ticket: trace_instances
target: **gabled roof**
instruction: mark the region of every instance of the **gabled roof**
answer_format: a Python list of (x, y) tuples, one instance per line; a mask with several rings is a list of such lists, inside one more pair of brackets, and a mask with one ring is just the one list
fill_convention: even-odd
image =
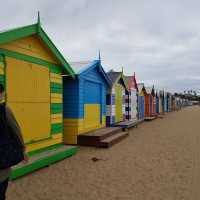
[(134, 87), (138, 92), (138, 87), (136, 79), (135, 72), (133, 76), (125, 76), (126, 81), (127, 81), (129, 89), (130, 89), (130, 85), (133, 83), (134, 83)]
[(155, 93), (155, 90), (154, 85), (152, 88), (151, 95), (153, 96), (157, 95)]
[(93, 65), (94, 61), (82, 61), (80, 62), (71, 62), (69, 63), (70, 65), (73, 69), (76, 75), (80, 74), (80, 73), (88, 68)]
[(147, 94), (151, 94), (152, 91), (152, 87), (146, 87), (146, 90)]
[(160, 97), (164, 95), (164, 94), (163, 90), (157, 90), (156, 92), (157, 96), (161, 96)]
[(149, 86), (147, 87), (146, 88), (146, 93), (148, 94), (152, 94), (150, 95), (155, 96), (155, 91), (154, 86)]
[(113, 83), (115, 83), (121, 76), (121, 72), (109, 71), (107, 74), (112, 82)]
[(141, 92), (144, 86), (144, 83), (138, 83), (137, 85), (139, 93), (140, 92)]
[(95, 60), (93, 61), (89, 61), (75, 62), (71, 62), (70, 65), (73, 69), (74, 70), (76, 75), (82, 75), (86, 74), (91, 70), (95, 68), (98, 68), (100, 73), (101, 73), (108, 85), (111, 86), (112, 84), (112, 83), (109, 77), (108, 77), (101, 64), (101, 61), (99, 60)]
[(126, 90), (129, 90), (127, 80), (126, 80), (124, 75), (123, 72), (117, 72), (113, 70), (112, 70), (108, 72), (107, 73), (107, 74), (110, 79), (112, 83), (112, 86), (117, 83), (121, 78), (125, 86)]
[(40, 22), (38, 22), (38, 23), (26, 26), (21, 27), (0, 32), (0, 44), (3, 44), (15, 41), (16, 40), (27, 37), (32, 35), (36, 35), (40, 37), (41, 39), (47, 46), (51, 51), (53, 54), (64, 68), (64, 70), (68, 72), (73, 78), (74, 76), (74, 72), (68, 63), (59, 51), (51, 40), (42, 28), (40, 24)]
[(161, 91), (159, 91), (159, 96), (162, 97), (164, 97), (164, 91), (159, 90)]
[(145, 85), (143, 84), (145, 83), (138, 83), (137, 85), (139, 94), (143, 93), (145, 96), (147, 94)]
[(128, 82), (132, 80), (133, 76), (125, 76), (126, 81)]

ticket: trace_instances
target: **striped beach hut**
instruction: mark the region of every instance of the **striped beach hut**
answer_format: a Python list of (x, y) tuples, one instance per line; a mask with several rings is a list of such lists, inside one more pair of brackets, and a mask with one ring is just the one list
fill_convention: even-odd
[(145, 116), (145, 97), (146, 91), (144, 85), (144, 83), (139, 83), (137, 84), (138, 90), (138, 116), (139, 120), (143, 120)]
[(123, 72), (116, 72), (112, 70), (107, 73), (107, 74), (110, 79), (112, 83), (109, 94), (107, 96), (107, 107), (106, 122), (109, 127), (109, 125), (113, 125), (116, 123), (121, 122), (126, 120), (126, 111), (125, 98), (126, 94), (129, 94), (128, 86), (125, 78)]
[(128, 100), (128, 105), (126, 105), (126, 109), (127, 113), (126, 115), (126, 119), (130, 120), (134, 120), (134, 121), (138, 119), (138, 89), (136, 79), (136, 77), (135, 72), (133, 76), (127, 76), (125, 77), (127, 81), (129, 90), (129, 94), (127, 94), (126, 102), (126, 104)]
[[(29, 164), (18, 167), (13, 171), (12, 176), (13, 179), (37, 169), (68, 156), (72, 153), (71, 149), (66, 149), (62, 146), (63, 142), (63, 109), (62, 87), (63, 89), (62, 74), (64, 73), (71, 77), (75, 76), (73, 70), (42, 28), (38, 16), (38, 23), (13, 29), (5, 31), (0, 33), (0, 82), (5, 85), (6, 93), (6, 97), (5, 101), (12, 110), (22, 130), (23, 138), (25, 142), (27, 151), (31, 157)], [(32, 159), (36, 155), (40, 154), (40, 159)], [(46, 153), (46, 156), (41, 153), (51, 150), (50, 154)]]
[(109, 89), (111, 82), (108, 77), (101, 65), (101, 60), (93, 60), (95, 61), (79, 62), (74, 62), (70, 64), (75, 72), (75, 80), (69, 76), (64, 76), (64, 86), (63, 90), (64, 100), (64, 139), (65, 143), (70, 144), (77, 144), (78, 135), (101, 128), (106, 126), (106, 94)]

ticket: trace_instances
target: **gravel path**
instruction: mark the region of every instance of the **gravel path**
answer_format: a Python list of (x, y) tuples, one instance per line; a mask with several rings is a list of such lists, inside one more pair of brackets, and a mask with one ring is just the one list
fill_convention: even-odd
[[(8, 200), (83, 200), (185, 200), (200, 200), (200, 116), (200, 107), (190, 107), (178, 112), (166, 114), (164, 118), (155, 120), (151, 122), (142, 123), (139, 127), (130, 131), (130, 136), (118, 144), (109, 149), (99, 149), (82, 147), (77, 155), (34, 173), (11, 183), (8, 192)], [(102, 158), (97, 162), (92, 162), (91, 157)]]

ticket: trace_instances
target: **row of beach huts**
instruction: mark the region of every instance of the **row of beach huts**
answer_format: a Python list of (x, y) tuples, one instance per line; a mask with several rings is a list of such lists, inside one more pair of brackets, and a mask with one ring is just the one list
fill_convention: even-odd
[(143, 83), (137, 83), (135, 74), (132, 76), (125, 76), (123, 70), (119, 72), (112, 70), (106, 73), (101, 64), (100, 55), (97, 60), (85, 62), (78, 62), (68, 63), (63, 55), (59, 51), (42, 28), (38, 17), (38, 23), (5, 31), (0, 33), (0, 83), (4, 84), (6, 89), (6, 102), (12, 109), (21, 127), (27, 151), (30, 157), (30, 162), (27, 164), (21, 164), (13, 168), (11, 178), (13, 180), (24, 175), (73, 155), (78, 151), (78, 145), (83, 145), (101, 147), (109, 147), (129, 135), (127, 129), (136, 126), (144, 120), (152, 120), (159, 116), (171, 111), (179, 110), (184, 103), (183, 100), (163, 90), (157, 90), (154, 86), (150, 87), (146, 87)]

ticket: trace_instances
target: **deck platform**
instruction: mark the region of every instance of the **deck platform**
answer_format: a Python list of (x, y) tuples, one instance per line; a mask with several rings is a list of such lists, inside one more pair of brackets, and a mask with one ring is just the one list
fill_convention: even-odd
[(10, 180), (14, 180), (18, 178), (33, 172), (37, 170), (53, 164), (54, 163), (64, 159), (73, 155), (78, 151), (78, 147), (74, 146), (59, 144), (61, 145), (57, 145), (46, 148), (45, 149), (39, 150), (36, 152), (30, 153), (29, 157), (29, 161), (28, 163), (24, 163), (22, 162), (19, 164), (13, 167), (11, 173)]
[(145, 116), (144, 121), (151, 121), (156, 119), (156, 116), (152, 116), (150, 117), (146, 117)]
[(82, 134), (78, 136), (78, 145), (89, 146), (102, 147), (107, 148), (117, 143), (123, 139), (128, 136), (128, 132), (124, 131), (123, 133), (122, 128), (118, 127), (105, 127), (107, 128), (102, 128), (88, 133)]
[(140, 123), (144, 121), (145, 120), (135, 120), (131, 121), (125, 120), (127, 121), (120, 122), (114, 125), (117, 127), (120, 127), (124, 129), (129, 129), (130, 128), (137, 127)]

